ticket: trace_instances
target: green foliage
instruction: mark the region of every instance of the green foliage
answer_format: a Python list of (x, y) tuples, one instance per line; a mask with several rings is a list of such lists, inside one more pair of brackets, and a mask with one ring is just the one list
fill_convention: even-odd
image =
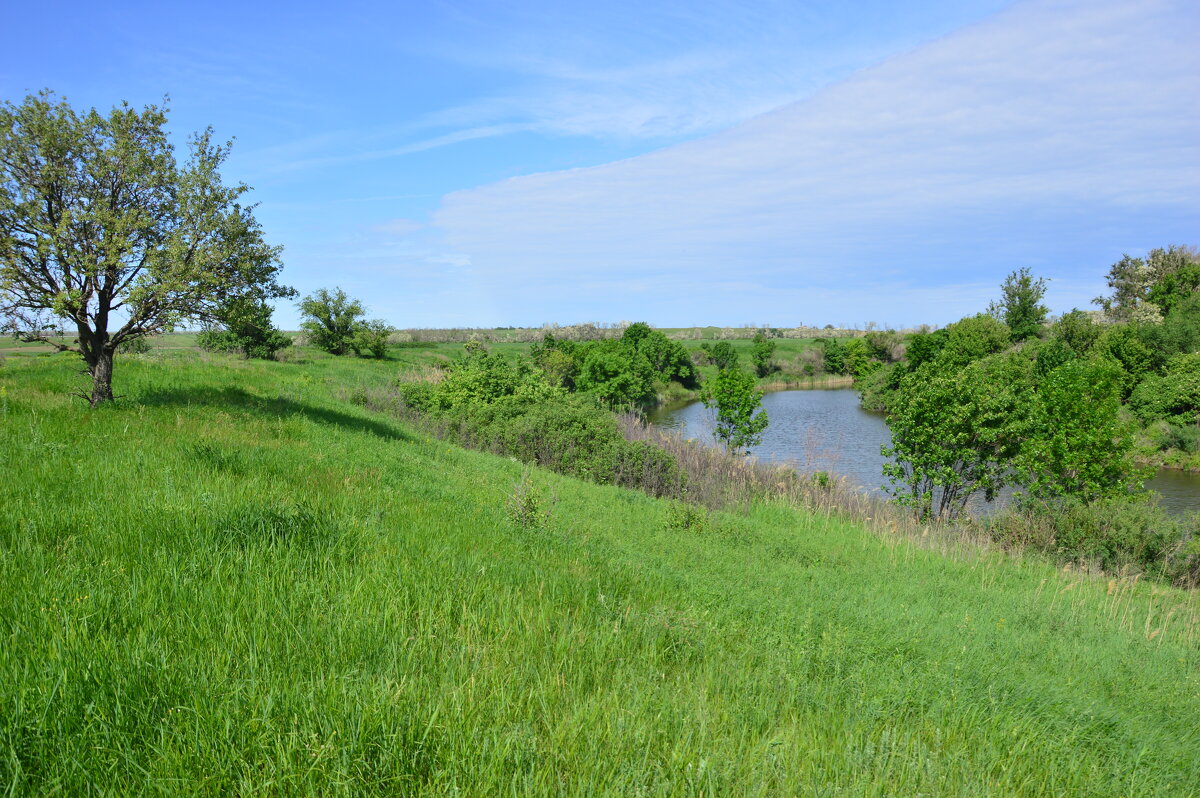
[[(167, 110), (150, 104), (140, 112), (123, 103), (105, 116), (94, 109), (82, 115), (47, 91), (0, 107), (0, 325), (27, 341), (40, 341), (83, 356), (93, 380), (92, 405), (112, 400), (113, 353), (125, 342), (170, 330), (186, 319), (212, 323), (220, 304), (241, 296), (280, 297), (294, 293), (278, 284), (280, 248), (266, 245), (252, 207), (239, 201), (247, 185), (224, 186), (219, 171), (231, 148), (214, 142), (211, 129), (191, 137), (189, 161), (179, 165), (166, 130)], [(70, 344), (56, 333), (65, 325), (76, 339)]]
[(591, 342), (581, 347), (582, 360), (575, 383), (578, 390), (593, 394), (610, 407), (624, 407), (641, 405), (650, 402), (654, 396), (654, 373), (648, 360), (638, 352), (634, 346), (623, 340)]
[(1025, 410), (1020, 451), (1015, 466), (1030, 495), (1042, 498), (1068, 496), (1085, 504), (1104, 498), (1124, 496), (1141, 489), (1142, 470), (1133, 463), (1133, 428), (1121, 416), (1120, 402), (1122, 373), (1112, 361), (1091, 361), (1073, 360), (1051, 371), (1038, 381)]
[(1045, 321), (1049, 309), (1040, 303), (1046, 292), (1046, 282), (1044, 278), (1034, 279), (1028, 268), (1022, 268), (1009, 274), (1001, 286), (1002, 299), (989, 307), (989, 313), (1003, 322), (1011, 330), (1012, 341), (1021, 341), (1038, 335)]
[(376, 319), (358, 322), (355, 326), (348, 345), (359, 356), (383, 359), (386, 355), (389, 338), (394, 331), (393, 327), (383, 320)]
[(357, 300), (351, 298), (339, 287), (333, 293), (321, 288), (300, 302), (299, 307), (303, 320), (301, 327), (313, 346), (335, 355), (344, 355), (352, 352), (358, 356), (382, 359), (386, 354), (388, 339), (395, 329), (383, 320), (365, 320), (365, 307)]
[(938, 356), (946, 344), (949, 334), (947, 330), (943, 329), (928, 333), (915, 333), (909, 336), (906, 342), (906, 362), (910, 370), (915, 370), (925, 363), (931, 361)]
[(1007, 546), (1046, 552), (1062, 561), (1096, 565), (1111, 573), (1131, 568), (1164, 578), (1190, 580), (1189, 570), (1196, 565), (1185, 549), (1187, 534), (1180, 522), (1149, 501), (1128, 496), (1109, 496), (1088, 503), (1075, 496), (1062, 496), (1050, 499), (1028, 500), (990, 521), (987, 526), (992, 537)]
[(533, 344), (530, 348), (530, 358), (543, 372), (551, 385), (571, 390), (575, 389), (575, 380), (578, 374), (579, 363), (576, 357), (577, 344), (569, 340), (557, 340), (553, 334), (546, 333), (541, 344)]
[(292, 338), (276, 329), (271, 321), (272, 307), (260, 297), (246, 296), (229, 299), (219, 307), (214, 316), (225, 329), (211, 328), (197, 335), (197, 345), (201, 348), (210, 351), (237, 352), (248, 358), (274, 359), (276, 352), (292, 345)]
[(1051, 328), (1051, 334), (1053, 339), (1060, 341), (1072, 352), (1077, 355), (1084, 355), (1088, 354), (1101, 335), (1102, 329), (1086, 312), (1075, 309), (1060, 318)]
[(702, 400), (706, 407), (717, 409), (714, 436), (732, 452), (738, 452), (758, 444), (768, 424), (767, 412), (761, 410), (762, 391), (756, 390), (753, 376), (735, 368), (722, 370), (704, 385)]
[(709, 526), (709, 512), (703, 506), (683, 501), (675, 500), (668, 503), (666, 510), (665, 527), (668, 531), (696, 533), (704, 532)]
[(758, 377), (765, 377), (779, 369), (772, 362), (777, 342), (768, 338), (763, 331), (759, 329), (753, 338), (751, 359)]
[(1194, 424), (1200, 421), (1200, 353), (1176, 356), (1169, 361), (1165, 375), (1148, 375), (1133, 391), (1129, 399), (1129, 406), (1145, 424), (1162, 419), (1178, 425)]
[(299, 303), (299, 310), (303, 319), (301, 329), (307, 334), (309, 343), (317, 348), (335, 355), (350, 354), (358, 323), (366, 314), (360, 301), (351, 298), (339, 287), (332, 293), (325, 289), (319, 289)]
[(1175, 303), (1159, 327), (1158, 343), (1163, 353), (1169, 356), (1200, 351), (1200, 292), (1186, 296)]
[(1148, 299), (1160, 308), (1161, 312), (1165, 315), (1169, 314), (1182, 302), (1192, 297), (1200, 285), (1200, 263), (1190, 262), (1164, 275), (1151, 287), (1148, 293)]
[(883, 454), (895, 461), (884, 465), (884, 473), (893, 483), (890, 490), (900, 504), (910, 507), (919, 520), (950, 520), (959, 515), (971, 497), (979, 492), (990, 502), (1009, 479), (1013, 460), (1019, 448), (1027, 366), (1015, 357), (998, 357), (975, 362), (959, 368), (939, 368), (939, 363), (930, 363), (905, 376), (889, 404), (892, 445), (883, 449)]
[(861, 339), (866, 343), (870, 358), (883, 364), (890, 364), (898, 361), (904, 352), (906, 344), (903, 335), (894, 329), (870, 331)]
[(406, 404), (448, 426), (453, 439), (594, 482), (639, 487), (654, 495), (678, 495), (683, 489), (684, 477), (672, 456), (648, 443), (625, 441), (611, 412), (597, 405), (597, 395), (573, 395), (547, 382), (543, 372), (526, 359), (509, 360), (475, 342), (466, 346), (466, 356), (450, 365), (440, 383), (401, 383), (398, 387)]
[(1200, 427), (1195, 424), (1176, 424), (1164, 423), (1157, 426), (1157, 445), (1160, 450), (1176, 450), (1189, 454), (1200, 453)]
[(719, 341), (711, 344), (703, 342), (700, 347), (712, 364), (720, 371), (735, 368), (738, 363), (738, 354), (735, 348), (728, 341)]
[(118, 346), (116, 350), (123, 354), (146, 354), (150, 352), (152, 348), (149, 341), (146, 337), (133, 338), (128, 339)]
[(864, 338), (852, 338), (842, 345), (842, 358), (844, 372), (858, 379), (865, 378), (879, 368), (880, 363), (872, 357), (872, 348)]
[(544, 529), (549, 523), (552, 516), (556, 498), (533, 484), (528, 468), (522, 471), (521, 479), (517, 482), (506, 504), (509, 521), (521, 529), (532, 530)]
[(660, 331), (652, 330), (647, 324), (638, 322), (627, 328), (623, 336), (623, 341), (631, 346), (636, 353), (646, 360), (654, 374), (663, 382), (674, 381), (690, 388), (697, 386), (698, 373), (692, 360), (685, 347), (680, 343), (670, 339)]
[(1156, 325), (1145, 323), (1115, 324), (1105, 329), (1095, 345), (1098, 352), (1105, 353), (1121, 364), (1126, 374), (1124, 385), (1126, 394), (1142, 379), (1149, 374), (1159, 372), (1165, 367), (1167, 355), (1156, 345), (1159, 329)]
[(823, 351), (823, 362), (824, 370), (830, 374), (846, 374), (846, 368), (845, 349), (837, 339), (821, 339), (819, 343)]
[(944, 368), (962, 367), (993, 354), (1005, 351), (1009, 346), (1011, 339), (1011, 332), (1005, 324), (989, 314), (980, 314), (965, 318), (947, 327), (945, 331), (946, 336), (938, 354), (938, 359)]
[(1106, 280), (1113, 293), (1106, 297), (1097, 297), (1094, 302), (1102, 306), (1106, 313), (1116, 320), (1143, 323), (1155, 323), (1161, 320), (1163, 313), (1171, 309), (1156, 303), (1163, 302), (1172, 306), (1189, 295), (1194, 288), (1195, 266), (1200, 263), (1200, 254), (1192, 247), (1172, 245), (1168, 247), (1150, 250), (1146, 258), (1135, 258), (1125, 254), (1120, 261), (1111, 266)]

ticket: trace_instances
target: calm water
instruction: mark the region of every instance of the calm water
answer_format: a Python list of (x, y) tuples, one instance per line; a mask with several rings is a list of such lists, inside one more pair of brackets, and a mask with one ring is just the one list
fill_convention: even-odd
[[(805, 471), (825, 471), (841, 476), (869, 491), (883, 493), (882, 456), (879, 449), (891, 441), (883, 415), (863, 410), (859, 405), (857, 392), (849, 389), (797, 390), (766, 393), (762, 403), (771, 418), (762, 443), (751, 452), (762, 461), (792, 462)], [(1161, 493), (1164, 508), (1177, 513), (1200, 511), (1200, 474), (1163, 470), (1147, 483), (1147, 487)], [(678, 430), (687, 437), (712, 443), (713, 411), (696, 402), (682, 406), (661, 408), (650, 415), (650, 421), (657, 426)]]

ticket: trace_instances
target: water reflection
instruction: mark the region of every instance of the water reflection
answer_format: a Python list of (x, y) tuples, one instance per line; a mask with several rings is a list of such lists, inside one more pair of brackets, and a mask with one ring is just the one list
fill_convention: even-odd
[[(804, 471), (826, 471), (845, 478), (866, 490), (884, 495), (881, 447), (890, 443), (890, 434), (883, 415), (863, 410), (859, 405), (857, 393), (851, 389), (775, 391), (764, 396), (763, 405), (771, 418), (762, 443), (750, 452), (762, 461), (794, 463)], [(1147, 487), (1161, 493), (1163, 507), (1174, 513), (1200, 512), (1200, 475), (1164, 469), (1147, 482)], [(657, 426), (677, 430), (687, 437), (711, 443), (714, 423), (713, 411), (696, 402), (681, 406), (661, 408), (650, 415), (650, 421)], [(995, 510), (980, 501), (973, 509), (985, 512)], [(1002, 504), (1009, 497), (1007, 492), (997, 500)]]

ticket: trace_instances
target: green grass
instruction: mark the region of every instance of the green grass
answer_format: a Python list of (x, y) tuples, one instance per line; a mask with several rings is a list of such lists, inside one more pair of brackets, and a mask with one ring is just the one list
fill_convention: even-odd
[(340, 397), (387, 382), (413, 362), (337, 359), (300, 351), (290, 363), (264, 363), (170, 351), (118, 360), (115, 404), (93, 412), (66, 395), (79, 388), (78, 361), (68, 356), (10, 357), (0, 367), (0, 780), (7, 794), (136, 794), (987, 795), (1196, 795), (1200, 788), (1200, 641), (1196, 596), (1128, 580), (1096, 581), (1031, 560), (938, 551), (777, 503), (676, 523), (680, 513), (642, 494), (531, 472), (550, 519), (541, 529), (522, 529), (508, 513), (521, 465), (432, 440)]

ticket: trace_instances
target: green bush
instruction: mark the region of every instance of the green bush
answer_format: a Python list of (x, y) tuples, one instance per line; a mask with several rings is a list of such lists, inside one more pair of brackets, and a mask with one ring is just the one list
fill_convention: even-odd
[(1154, 502), (1126, 497), (1105, 498), (1085, 504), (1069, 496), (1052, 500), (1038, 501), (1029, 500), (989, 521), (988, 530), (992, 538), (1008, 546), (1034, 549), (1048, 553), (1063, 562), (1081, 562), (1098, 566), (1111, 573), (1129, 567), (1177, 580), (1186, 579), (1190, 566), (1187, 549), (1189, 538), (1181, 522), (1173, 518)]
[(673, 457), (649, 443), (625, 441), (614, 415), (599, 404), (600, 396), (573, 394), (547, 383), (544, 373), (527, 360), (510, 361), (489, 352), (480, 344), (468, 344), (465, 357), (451, 364), (442, 383), (406, 383), (399, 386), (400, 397), (406, 405), (438, 421), (447, 436), (469, 446), (488, 450), (563, 473), (600, 483), (639, 488), (657, 497), (681, 494), (685, 477)]
[(1200, 427), (1193, 424), (1187, 425), (1178, 425), (1163, 423), (1157, 431), (1157, 445), (1160, 450), (1166, 450), (1175, 449), (1188, 454), (1193, 454), (1200, 450)]
[(200, 333), (197, 338), (197, 346), (207, 351), (238, 353), (249, 358), (274, 359), (277, 352), (291, 346), (293, 342), (289, 336), (275, 328), (272, 322), (272, 308), (263, 299), (251, 296), (232, 299), (220, 305), (217, 315), (221, 326), (208, 329)]
[(125, 340), (117, 347), (117, 351), (123, 354), (145, 354), (151, 351), (152, 348), (148, 338), (144, 336)]
[(712, 344), (702, 343), (700, 348), (705, 354), (711, 364), (722, 370), (733, 368), (738, 364), (738, 354), (735, 348), (729, 342), (721, 341)]
[(359, 356), (380, 359), (385, 357), (389, 338), (394, 330), (386, 321), (376, 319), (356, 323), (349, 345)]
[(1133, 391), (1129, 399), (1129, 407), (1146, 423), (1158, 420), (1165, 420), (1177, 425), (1194, 424), (1200, 415), (1200, 353), (1176, 356), (1169, 361), (1165, 375), (1147, 375)]

